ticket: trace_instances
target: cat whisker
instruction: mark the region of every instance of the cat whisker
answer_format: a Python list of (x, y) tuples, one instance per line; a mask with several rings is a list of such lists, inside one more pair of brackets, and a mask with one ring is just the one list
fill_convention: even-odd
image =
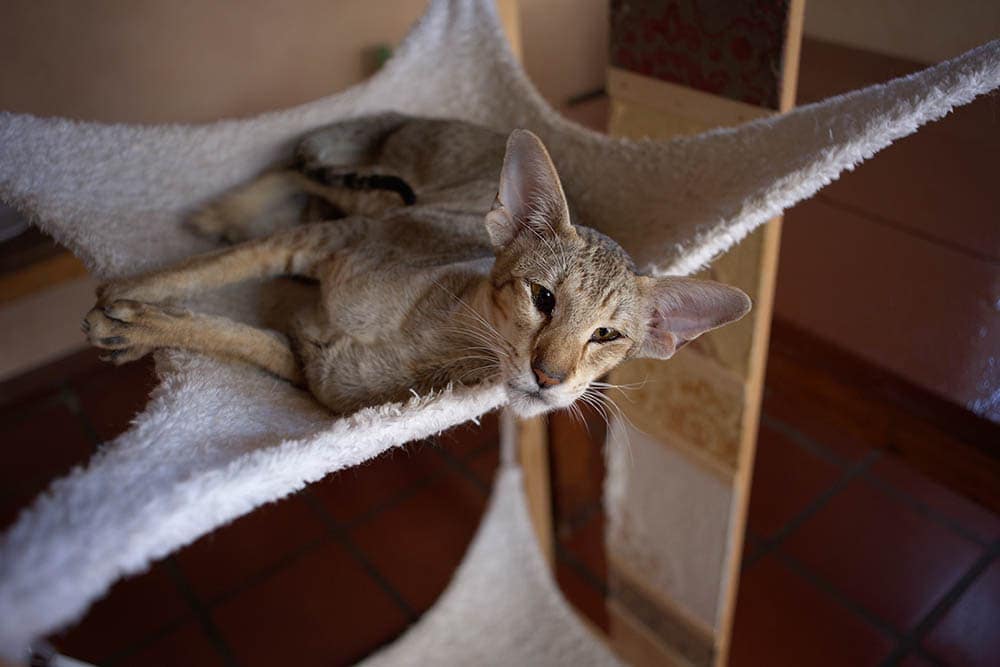
[[(469, 339), (482, 344), (478, 346), (470, 346), (466, 349), (477, 349), (495, 355), (501, 354), (509, 360), (511, 359), (511, 355), (509, 351), (505, 349), (502, 343), (489, 336), (487, 332), (479, 330), (475, 328), (467, 329), (452, 327), (445, 327), (442, 331), (454, 333), (459, 339)], [(462, 340), (461, 344), (468, 341)]]
[(644, 378), (642, 381), (633, 383), (619, 384), (608, 383), (595, 380), (590, 383), (591, 386), (602, 389), (616, 389), (624, 391), (628, 391), (643, 388), (646, 384), (649, 378)]
[(452, 297), (479, 321), (490, 332), (498, 338), (497, 342), (503, 342), (505, 347), (512, 349), (511, 345), (495, 327), (489, 322), (477, 311), (460, 297), (449, 290), (437, 280), (434, 280), (433, 283)]
[[(608, 396), (598, 391), (587, 389), (584, 394), (589, 396), (596, 401), (604, 405), (625, 424), (634, 430), (641, 431), (615, 402), (615, 401)], [(630, 438), (627, 429), (624, 430), (626, 450), (629, 456), (630, 463), (634, 463)]]

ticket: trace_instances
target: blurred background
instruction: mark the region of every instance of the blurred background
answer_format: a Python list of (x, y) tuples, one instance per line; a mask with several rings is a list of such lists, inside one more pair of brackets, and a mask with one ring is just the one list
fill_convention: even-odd
[[(995, 168), (1000, 149), (1000, 98), (994, 92), (894, 145), (786, 214), (780, 250), (772, 332), (730, 662), (745, 665), (825, 664), (1000, 665), (1000, 197)], [(352, 662), (399, 635), (440, 594), (477, 524), (497, 460), (495, 421), (487, 420), (325, 481), (236, 522), (118, 586), (80, 624), (51, 640), (70, 655), (99, 664), (340, 664)], [(9, 0), (0, 7), (0, 110), (105, 122), (202, 123), (294, 106), (343, 89), (368, 77), (426, 7), (420, 0), (207, 3), (188, 0), (73, 3)], [(54, 477), (80, 462), (125, 428), (155, 382), (150, 361), (119, 369), (102, 366), (85, 346), (78, 323), (92, 304), (95, 282), (78, 261), (9, 208), (0, 208), (0, 439), (6, 453), (0, 485), (0, 522), (4, 527)], [(807, 0), (796, 101), (800, 105), (909, 73), (1000, 36), (1000, 3), (984, 0)], [(522, 64), (544, 97), (567, 116), (602, 132), (608, 124), (609, 13), (635, 3), (594, 0), (519, 0)], [(599, 630), (608, 631), (606, 566), (603, 549), (601, 420), (592, 414), (588, 430), (558, 414), (549, 423), (558, 580), (571, 601)], [(316, 618), (333, 619), (351, 631), (328, 637)]]

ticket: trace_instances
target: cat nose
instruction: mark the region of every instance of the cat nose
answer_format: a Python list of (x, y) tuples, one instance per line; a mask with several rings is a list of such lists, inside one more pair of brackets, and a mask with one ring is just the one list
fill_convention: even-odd
[(565, 374), (554, 373), (546, 370), (541, 364), (536, 362), (532, 364), (532, 371), (540, 388), (546, 388), (558, 385), (565, 379)]

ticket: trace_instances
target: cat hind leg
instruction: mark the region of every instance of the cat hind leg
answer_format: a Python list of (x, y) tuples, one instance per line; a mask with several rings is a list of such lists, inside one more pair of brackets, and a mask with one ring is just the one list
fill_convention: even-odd
[(292, 226), (300, 221), (306, 202), (306, 191), (303, 187), (309, 185), (308, 180), (292, 169), (265, 173), (253, 181), (230, 191), (206, 205), (188, 219), (187, 226), (198, 235), (231, 243), (239, 243), (250, 239), (262, 237)]

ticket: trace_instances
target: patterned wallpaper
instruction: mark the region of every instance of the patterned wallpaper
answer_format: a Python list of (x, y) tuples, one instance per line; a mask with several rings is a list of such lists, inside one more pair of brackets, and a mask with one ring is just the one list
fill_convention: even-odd
[(613, 66), (751, 104), (776, 109), (778, 105), (784, 39), (790, 0), (611, 0), (610, 62)]

